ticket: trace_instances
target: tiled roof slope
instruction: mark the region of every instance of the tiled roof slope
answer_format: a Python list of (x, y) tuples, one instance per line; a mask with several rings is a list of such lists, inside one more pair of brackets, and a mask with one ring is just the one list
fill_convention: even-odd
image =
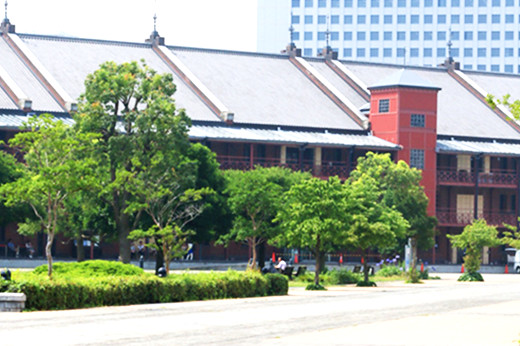
[[(79, 39), (71, 39), (55, 37), (28, 35), (19, 35), (22, 40), (63, 87), (73, 98), (77, 99), (84, 90), (84, 81), (87, 75), (98, 69), (100, 64), (106, 61), (112, 61), (119, 63), (144, 60), (152, 68), (160, 73), (173, 73), (163, 61), (152, 50), (150, 45)], [(220, 121), (211, 111), (184, 83), (181, 79), (174, 75), (174, 81), (177, 86), (175, 97), (177, 107), (186, 109), (193, 120), (214, 121)]]
[(341, 109), (291, 62), (287, 56), (280, 56), (177, 48), (171, 47), (172, 52), (235, 114), (234, 122), (242, 124), (272, 124), (286, 126), (338, 129), (347, 130), (364, 130), (352, 118)]
[[(520, 140), (520, 133), (507, 121), (498, 116), (493, 110), (463, 86), (443, 68), (429, 68), (405, 67), (434, 86), (441, 88), (438, 95), (438, 120), (437, 124), (438, 134), (444, 136), (486, 138), (501, 138), (511, 140)], [(353, 72), (368, 86), (376, 85), (385, 78), (399, 71), (404, 66), (369, 63), (343, 62), (347, 68)], [(488, 83), (499, 83), (504, 76), (496, 76), (494, 81)]]

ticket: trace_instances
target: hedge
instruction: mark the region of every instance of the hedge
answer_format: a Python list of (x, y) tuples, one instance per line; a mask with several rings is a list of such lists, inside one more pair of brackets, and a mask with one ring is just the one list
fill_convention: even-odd
[(173, 274), (165, 278), (160, 278), (150, 274), (127, 276), (69, 277), (56, 275), (52, 280), (46, 276), (32, 274), (18, 275), (8, 284), (4, 282), (0, 284), (0, 291), (17, 292), (23, 292), (26, 296), (26, 310), (54, 310), (83, 308), (90, 307), (177, 302), (186, 301), (264, 296), (271, 295), (286, 295), (288, 291), (288, 281), (285, 276), (278, 274), (272, 274), (262, 275), (258, 273), (230, 271), (222, 273), (215, 272), (194, 274), (187, 273), (181, 274)]

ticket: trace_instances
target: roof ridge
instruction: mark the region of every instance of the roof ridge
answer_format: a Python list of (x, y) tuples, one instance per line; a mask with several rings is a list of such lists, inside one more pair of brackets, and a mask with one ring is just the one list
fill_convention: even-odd
[(76, 37), (72, 37), (53, 35), (27, 34), (28, 33), (16, 34), (22, 38), (27, 38), (40, 40), (55, 41), (73, 42), (80, 43), (103, 44), (109, 44), (123, 46), (128, 46), (146, 48), (150, 48), (152, 44), (146, 43), (133, 42), (110, 40), (96, 39)]

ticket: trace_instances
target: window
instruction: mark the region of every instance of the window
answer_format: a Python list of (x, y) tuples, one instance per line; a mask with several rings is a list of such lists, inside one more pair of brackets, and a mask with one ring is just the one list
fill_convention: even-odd
[(477, 70), (480, 71), (486, 71), (486, 65), (480, 64), (478, 65), (477, 66)]
[(437, 48), (437, 57), (445, 57), (446, 55), (446, 49), (444, 48)]
[(419, 4), (419, 0), (411, 0), (411, 7), (419, 7), (420, 3)]
[(371, 48), (370, 51), (370, 57), (379, 57), (379, 49), (377, 48)]
[(472, 68), (472, 64), (464, 64), (463, 67), (463, 69), (467, 70), (471, 70)]
[(479, 24), (483, 24), (487, 23), (487, 15), (485, 14), (479, 14), (478, 17), (478, 22)]
[(424, 48), (423, 52), (423, 56), (426, 57), (432, 57), (433, 53), (432, 52), (432, 48)]
[(418, 24), (419, 22), (419, 15), (411, 15), (410, 19), (410, 23), (413, 24)]
[(305, 48), (303, 54), (305, 55), (303, 56), (307, 56), (309, 57), (313, 55), (313, 50), (310, 48)]
[(425, 126), (425, 115), (423, 114), (411, 114), (411, 127), (419, 127), (424, 128)]
[(459, 24), (460, 22), (460, 16), (458, 15), (451, 15), (451, 23), (454, 24)]
[(492, 0), (492, 6), (495, 7), (500, 7), (500, 1), (502, 0)]
[(397, 18), (397, 23), (400, 24), (405, 24), (406, 22), (406, 15), (398, 15)]
[(514, 0), (506, 0), (506, 7), (513, 7), (514, 5)]
[(485, 48), (478, 48), (477, 52), (477, 56), (480, 57), (486, 57), (487, 53), (487, 49)]
[(371, 41), (375, 41), (379, 40), (379, 32), (375, 31), (371, 31), (373, 32), (370, 32), (370, 39)]
[(407, 5), (407, 1), (405, 0), (398, 0), (398, 7), (403, 8), (401, 7), (406, 7)]
[(305, 6), (306, 8), (310, 8), (313, 7), (313, 0), (305, 0)]
[(364, 41), (366, 38), (366, 33), (361, 31), (359, 32), (357, 32), (357, 40), (360, 41)]
[(339, 8), (339, 2), (341, 1), (337, 0), (331, 0), (331, 7), (334, 8)]
[(500, 49), (498, 48), (491, 48), (491, 57), (499, 57), (500, 55)]
[(464, 22), (467, 24), (472, 24), (473, 22), (473, 15), (469, 14), (471, 15), (465, 15), (464, 18)]
[(352, 39), (352, 32), (344, 32), (344, 41), (351, 41)]
[(410, 152), (410, 167), (413, 167), (419, 169), (424, 169), (424, 150), (420, 149), (411, 149)]
[(493, 64), (491, 66), (491, 71), (494, 72), (499, 72), (500, 70), (500, 69), (499, 65)]
[(353, 6), (353, 0), (345, 0), (344, 3), (344, 7), (347, 8), (352, 8)]
[(433, 0), (424, 0), (424, 7), (432, 7), (433, 5)]
[(451, 32), (451, 39), (454, 40), (459, 40), (460, 38), (459, 32), (458, 31), (455, 31)]
[(357, 5), (358, 3), (357, 7), (361, 8), (365, 8), (366, 6), (366, 0), (357, 0)]
[(445, 41), (446, 39), (446, 32), (444, 31), (441, 31), (437, 32), (437, 40), (441, 41)]
[(459, 57), (459, 48), (452, 48), (452, 56), (455, 57)]
[(357, 48), (357, 57), (365, 57), (365, 49), (363, 48)]
[(464, 40), (473, 40), (473, 32), (471, 31), (465, 31), (464, 34)]
[(305, 24), (312, 24), (313, 22), (313, 16), (311, 15), (305, 15), (304, 20)]
[(296, 16), (294, 15), (292, 16), (291, 17), (291, 23), (294, 24), (300, 24), (300, 16)]
[(343, 51), (343, 56), (346, 57), (352, 57), (352, 49), (350, 48), (344, 48)]
[(306, 41), (313, 40), (313, 32), (304, 32), (304, 40)]
[(300, 6), (300, 0), (292, 0), (292, 7), (295, 8), (299, 8)]
[(419, 32), (417, 31), (414, 31), (410, 32), (410, 40), (413, 41), (418, 41), (419, 39)]
[(386, 57), (392, 57), (392, 48), (384, 48), (383, 51), (383, 56)]
[(514, 23), (514, 15), (512, 14), (506, 14), (505, 17), (505, 23)]
[(384, 24), (392, 24), (393, 21), (392, 20), (393, 16), (392, 18), (392, 15), (384, 15)]
[(403, 48), (397, 48), (396, 55), (398, 57), (404, 57), (405, 55), (405, 49)]
[(326, 39), (326, 37), (325, 32), (318, 32), (318, 33), (317, 37), (318, 41), (325, 41)]
[(491, 22), (494, 23), (500, 23), (500, 15), (498, 14), (493, 14), (491, 18)]
[(406, 39), (405, 36), (405, 32), (403, 31), (398, 31), (397, 34), (397, 39), (398, 41), (402, 41)]
[(331, 32), (330, 35), (331, 41), (338, 41), (339, 39), (339, 32)]
[(500, 40), (500, 31), (492, 31), (491, 34), (491, 39), (494, 40)]
[(379, 16), (377, 15), (372, 15), (371, 14), (370, 19), (371, 24), (379, 24)]
[(460, 0), (451, 0), (451, 6), (454, 7), (460, 7)]
[(384, 0), (384, 7), (389, 8), (393, 7), (393, 0)]
[(318, 18), (318, 24), (327, 24), (327, 17), (324, 15), (319, 15)]
[(479, 0), (478, 3), (479, 7), (487, 7), (487, 0)]
[(293, 40), (297, 41), (300, 40), (300, 33), (298, 32), (293, 32)]
[(504, 52), (505, 57), (513, 57), (514, 53), (512, 52), (514, 52), (513, 48), (506, 48), (505, 47)]
[(339, 17), (338, 15), (335, 15), (331, 16), (331, 24), (339, 24)]
[(378, 109), (379, 113), (385, 113), (389, 112), (389, 99), (380, 99), (379, 101), (379, 105)]
[(514, 32), (512, 31), (506, 31), (505, 34), (505, 40), (514, 40)]
[(424, 34), (424, 40), (427, 41), (431, 41), (433, 38), (433, 33), (430, 31), (425, 31)]
[(513, 73), (513, 65), (510, 65), (508, 64), (504, 66), (504, 72), (509, 73)]
[(465, 7), (473, 7), (473, 0), (465, 0)]
[(418, 57), (419, 55), (419, 49), (417, 48), (411, 48), (410, 51), (410, 57)]
[(437, 23), (440, 24), (445, 24), (446, 22), (446, 15), (438, 15), (437, 18)]
[(464, 57), (473, 57), (473, 49), (471, 48), (464, 48)]
[(438, 7), (446, 7), (446, 0), (438, 0)]
[(352, 24), (353, 22), (353, 20), (352, 15), (345, 15), (344, 18), (344, 24)]
[(371, 0), (371, 7), (376, 8), (380, 6), (379, 0)]
[(325, 8), (326, 6), (326, 0), (318, 0), (318, 7), (321, 8)]
[(487, 38), (487, 32), (485, 31), (479, 31), (478, 34), (478, 40), (484, 40), (484, 42)]
[(360, 24), (365, 24), (366, 22), (366, 16), (364, 15), (358, 15), (357, 18), (357, 23)]
[(433, 21), (433, 16), (431, 15), (425, 15), (424, 18), (424, 24), (431, 24)]
[(384, 40), (386, 41), (390, 41), (392, 40), (392, 36), (393, 36), (391, 31), (385, 31), (384, 34)]

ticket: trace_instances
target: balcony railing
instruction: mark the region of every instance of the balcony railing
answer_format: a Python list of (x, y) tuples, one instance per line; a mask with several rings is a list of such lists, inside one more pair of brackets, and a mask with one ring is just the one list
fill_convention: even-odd
[(311, 160), (304, 160), (302, 164), (294, 160), (288, 160), (286, 163), (282, 164), (279, 159), (273, 158), (255, 158), (251, 161), (250, 157), (228, 156), (222, 156), (218, 155), (217, 160), (220, 164), (220, 168), (225, 170), (226, 169), (249, 170), (255, 166), (268, 167), (285, 167), (297, 171), (301, 169), (318, 177), (325, 178), (332, 176), (337, 176), (344, 179), (348, 177), (349, 173), (348, 165), (343, 162), (329, 161), (324, 162), (320, 165), (315, 166)]
[[(437, 209), (436, 215), (439, 226), (453, 226), (462, 227), (466, 225), (471, 224), (474, 218), (474, 214), (473, 210), (465, 209), (467, 210), (440, 209)], [(517, 219), (516, 213), (511, 211), (506, 211), (490, 210), (479, 213), (478, 218), (484, 218), (488, 224), (499, 227), (503, 227), (503, 224), (516, 225)]]
[[(497, 170), (495, 171), (478, 173), (479, 185), (484, 186), (501, 186), (516, 187), (518, 180), (516, 171), (512, 170)], [(440, 185), (475, 185), (475, 178), (474, 173), (463, 170), (459, 170), (452, 168), (439, 168), (437, 172), (437, 180)]]

